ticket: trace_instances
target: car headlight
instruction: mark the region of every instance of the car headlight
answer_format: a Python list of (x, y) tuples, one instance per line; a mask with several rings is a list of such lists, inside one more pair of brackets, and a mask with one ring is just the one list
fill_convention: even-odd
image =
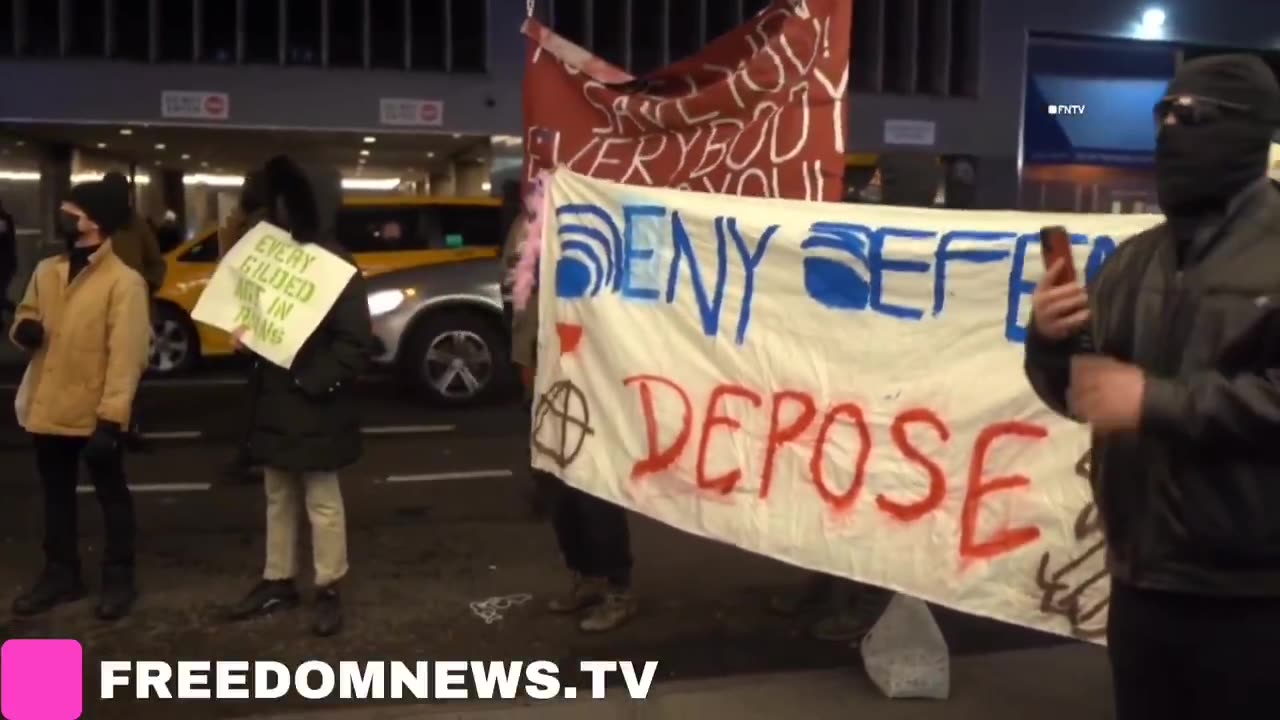
[(371, 316), (377, 316), (384, 315), (397, 309), (403, 304), (407, 296), (405, 292), (397, 289), (374, 292), (368, 295), (368, 305)]

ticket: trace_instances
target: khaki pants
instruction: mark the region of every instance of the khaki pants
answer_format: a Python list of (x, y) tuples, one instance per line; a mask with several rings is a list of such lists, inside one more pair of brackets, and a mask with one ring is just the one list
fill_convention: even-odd
[(332, 472), (296, 473), (266, 468), (264, 474), (266, 501), (266, 560), (264, 574), (266, 580), (294, 579), (297, 573), (298, 526), (303, 503), (298, 495), (305, 494), (305, 506), (312, 534), (312, 546), (316, 586), (324, 587), (340, 580), (348, 572), (345, 514), (338, 474)]

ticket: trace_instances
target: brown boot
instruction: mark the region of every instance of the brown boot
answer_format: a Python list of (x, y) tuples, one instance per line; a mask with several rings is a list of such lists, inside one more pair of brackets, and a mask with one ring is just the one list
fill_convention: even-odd
[(607, 581), (602, 578), (591, 578), (575, 574), (570, 588), (565, 594), (550, 601), (548, 607), (551, 612), (559, 614), (575, 613), (598, 604), (604, 600), (608, 586)]
[(578, 625), (583, 632), (597, 633), (611, 631), (624, 624), (638, 613), (638, 603), (630, 590), (612, 589), (605, 596), (603, 601), (590, 609)]

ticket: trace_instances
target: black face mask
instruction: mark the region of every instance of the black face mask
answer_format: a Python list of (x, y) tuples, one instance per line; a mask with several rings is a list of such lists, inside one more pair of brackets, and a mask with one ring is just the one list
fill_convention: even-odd
[(1270, 132), (1263, 124), (1245, 119), (1223, 119), (1210, 124), (1195, 126), (1172, 125), (1162, 127), (1158, 135), (1155, 155), (1157, 195), (1158, 201), (1165, 214), (1171, 216), (1195, 216), (1223, 210), (1232, 197), (1265, 175), (1270, 142)]
[(79, 217), (65, 212), (60, 212), (56, 221), (57, 232), (68, 248), (72, 247), (81, 239), (81, 233), (78, 227)]

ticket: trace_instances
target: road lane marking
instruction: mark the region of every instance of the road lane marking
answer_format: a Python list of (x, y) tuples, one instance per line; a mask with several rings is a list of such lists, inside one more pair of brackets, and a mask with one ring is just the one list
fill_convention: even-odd
[[(196, 492), (207, 491), (212, 488), (212, 483), (162, 483), (158, 484), (129, 484), (128, 487), (132, 492), (141, 493), (186, 492)], [(94, 492), (94, 488), (89, 485), (78, 485), (77, 494), (88, 494)]]
[(390, 425), (386, 426), (362, 427), (362, 433), (368, 435), (396, 435), (441, 433), (452, 432), (456, 430), (456, 425)]
[(168, 431), (144, 432), (140, 434), (143, 439), (148, 440), (172, 440), (195, 439), (201, 438), (205, 434), (201, 431), (193, 430), (191, 431)]
[(499, 479), (513, 477), (513, 471), (505, 469), (492, 469), (488, 470), (464, 471), (418, 474), (392, 475), (385, 478), (385, 483), (406, 483), (427, 482), (447, 480), (472, 479)]
[[(189, 388), (235, 386), (245, 386), (248, 382), (248, 377), (212, 377), (210, 378), (144, 378), (139, 385), (141, 389)], [(372, 376), (359, 379), (362, 384), (375, 384), (387, 382), (388, 378), (381, 376)], [(0, 391), (16, 391), (20, 385), (15, 382), (0, 383)]]

